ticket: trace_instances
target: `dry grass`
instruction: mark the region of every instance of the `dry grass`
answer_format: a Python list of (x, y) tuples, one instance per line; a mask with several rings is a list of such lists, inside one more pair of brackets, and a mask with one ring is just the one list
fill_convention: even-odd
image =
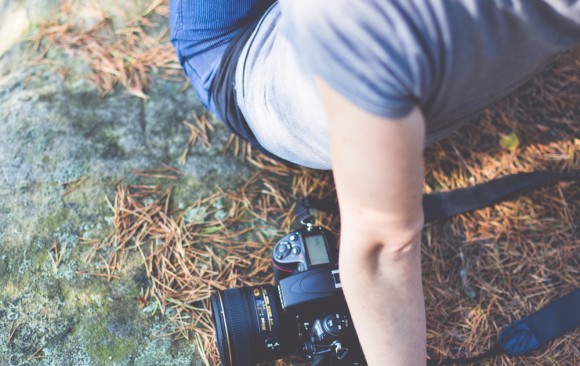
[[(162, 312), (170, 307), (176, 310), (171, 316), (172, 330), (163, 330), (163, 334), (183, 337), (202, 344), (209, 364), (214, 365), (218, 363), (207, 300), (212, 290), (271, 282), (272, 278), (269, 253), (273, 240), (288, 231), (293, 218), (292, 205), (296, 197), (312, 193), (308, 188), (320, 187), (322, 193), (333, 190), (327, 178), (329, 174), (298, 170), (282, 173), (283, 168), (250, 153), (245, 157), (249, 162), (272, 168), (273, 172), (267, 168), (257, 173), (238, 191), (228, 192), (216, 188), (216, 194), (198, 200), (182, 210), (174, 210), (171, 198), (171, 190), (161, 191), (158, 186), (142, 185), (117, 185), (115, 201), (110, 204), (114, 214), (113, 230), (107, 239), (100, 241), (84, 241), (91, 249), (87, 251), (87, 262), (94, 262), (100, 258), (102, 263), (87, 273), (112, 279), (117, 278), (130, 253), (138, 253), (142, 259), (152, 286), (138, 299), (144, 307), (154, 300)], [(181, 174), (176, 168), (164, 167), (159, 169), (133, 172), (145, 179), (151, 178), (173, 181)], [(287, 182), (291, 176), (295, 193), (287, 189)], [(327, 225), (333, 225), (332, 218), (326, 217)], [(271, 227), (279, 227), (278, 232), (272, 232)], [(270, 236), (266, 237), (264, 231), (270, 232)], [(108, 253), (104, 259), (101, 253)]]
[[(112, 279), (117, 278), (129, 255), (140, 255), (152, 285), (137, 299), (144, 307), (153, 301), (161, 312), (173, 307), (172, 326), (164, 330), (164, 334), (187, 338), (206, 352), (203, 356), (210, 365), (219, 364), (206, 302), (211, 290), (271, 281), (269, 251), (276, 238), (286, 232), (293, 220), (292, 212), (295, 199), (307, 195), (331, 195), (334, 189), (331, 174), (303, 169), (289, 169), (253, 152), (248, 145), (233, 136), (223, 151), (260, 169), (243, 187), (233, 193), (217, 189), (214, 195), (200, 199), (182, 211), (174, 208), (171, 191), (148, 183), (153, 178), (172, 184), (183, 174), (173, 167), (133, 172), (145, 182), (141, 185), (118, 185), (111, 207), (114, 213), (114, 227), (109, 237), (99, 241), (87, 240), (87, 260), (97, 264), (87, 273)], [(539, 308), (554, 299), (580, 286), (580, 186), (576, 183), (565, 183), (543, 189), (497, 206), (429, 225), (424, 229), (423, 252), (423, 269), (428, 322), (428, 354), (434, 357), (474, 355), (488, 348), (504, 325)], [(512, 96), (482, 114), (476, 122), (426, 151), (426, 192), (465, 187), (511, 173), (546, 169), (560, 171), (580, 169), (580, 57), (569, 52)], [(179, 73), (166, 32), (153, 32), (161, 27), (152, 20), (167, 15), (166, 2), (156, 1), (136, 17), (125, 19), (125, 26), (117, 29), (106, 12), (89, 26), (71, 21), (76, 11), (74, 2), (66, 2), (59, 17), (42, 26), (35, 43), (39, 53), (38, 62), (51, 62), (44, 57), (52, 47), (67, 50), (88, 61), (92, 70), (90, 77), (105, 96), (121, 83), (129, 93), (146, 98), (150, 72), (163, 69), (171, 78)], [(529, 357), (514, 359), (502, 358), (483, 363), (487, 365), (580, 365), (580, 331), (576, 331)], [(206, 120), (196, 117), (193, 122), (184, 122), (190, 130), (190, 137), (181, 159), (185, 162), (192, 144), (210, 144), (208, 133), (212, 127)], [(501, 137), (513, 134), (519, 139), (519, 145), (506, 149), (500, 146)], [(335, 217), (319, 216), (322, 224), (337, 231), (338, 223)]]
[[(423, 259), (424, 280), (428, 319), (428, 334), (429, 354), (436, 357), (447, 356), (474, 355), (487, 349), (495, 340), (500, 329), (511, 321), (535, 311), (552, 300), (580, 287), (580, 185), (576, 182), (542, 189), (509, 202), (457, 217), (449, 222), (430, 225), (424, 231)], [(565, 54), (547, 70), (511, 96), (483, 114), (476, 123), (461, 130), (457, 135), (427, 150), (427, 190), (444, 190), (468, 186), (514, 172), (543, 170), (564, 171), (580, 169), (580, 58)], [(501, 358), (484, 364), (491, 365), (580, 365), (579, 330), (528, 357), (516, 359)], [(498, 143), (501, 136), (513, 133), (519, 137), (520, 145), (513, 151), (502, 149)]]
[[(164, 23), (169, 10), (165, 1), (152, 1), (151, 5), (131, 15), (120, 6), (112, 13), (107, 9), (101, 8), (98, 1), (84, 3), (72, 0), (65, 0), (57, 14), (48, 21), (40, 25), (38, 34), (33, 38), (33, 45), (39, 54), (34, 63), (54, 64), (54, 61), (46, 57), (49, 51), (54, 48), (76, 55), (90, 64), (91, 72), (87, 76), (97, 87), (104, 96), (113, 91), (117, 85), (122, 85), (128, 93), (144, 99), (148, 99), (147, 92), (152, 72), (177, 80), (184, 80), (172, 46), (167, 42), (169, 29)], [(67, 65), (56, 63), (57, 69), (63, 77), (68, 73)]]

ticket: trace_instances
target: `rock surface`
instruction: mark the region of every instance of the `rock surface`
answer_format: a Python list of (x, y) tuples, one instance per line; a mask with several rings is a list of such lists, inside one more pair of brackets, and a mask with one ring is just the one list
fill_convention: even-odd
[(0, 56), (15, 44), (42, 20), (46, 19), (55, 9), (58, 4), (58, 0), (0, 0)]
[[(147, 101), (128, 95), (120, 89), (104, 98), (82, 75), (83, 62), (63, 55), (57, 55), (72, 71), (64, 78), (47, 65), (34, 65), (27, 61), (33, 57), (28, 46), (21, 44), (9, 49), (0, 58), (0, 365), (202, 365), (193, 342), (175, 341), (167, 337), (159, 337), (159, 331), (168, 324), (168, 316), (143, 310), (137, 299), (147, 281), (138, 260), (129, 261), (118, 280), (111, 281), (78, 273), (89, 266), (84, 260), (86, 252), (78, 238), (101, 238), (111, 230), (110, 220), (112, 213), (106, 199), (113, 199), (115, 183), (123, 179), (130, 183), (132, 169), (152, 169), (164, 164), (176, 167), (187, 144), (189, 130), (181, 122), (185, 119), (192, 120), (192, 113), (205, 113), (191, 90), (182, 91), (183, 83), (154, 78)], [(186, 163), (179, 167), (184, 176), (175, 182), (177, 199), (185, 204), (213, 190), (216, 184), (229, 189), (243, 182), (252, 171), (236, 159), (222, 156), (221, 150), (229, 135), (222, 126), (216, 126), (211, 147), (192, 146)], [(59, 242), (63, 258), (56, 267), (51, 256), (54, 242)], [(68, 184), (82, 178), (80, 185), (71, 191), (67, 191)], [(6, 2), (0, 2), (0, 9), (6, 9)]]

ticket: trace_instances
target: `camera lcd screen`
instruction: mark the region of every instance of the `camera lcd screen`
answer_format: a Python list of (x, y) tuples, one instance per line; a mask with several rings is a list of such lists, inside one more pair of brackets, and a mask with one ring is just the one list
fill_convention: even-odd
[(314, 236), (309, 236), (305, 237), (305, 242), (311, 266), (312, 265), (329, 264), (330, 260), (326, 247), (324, 237), (321, 235), (316, 235)]

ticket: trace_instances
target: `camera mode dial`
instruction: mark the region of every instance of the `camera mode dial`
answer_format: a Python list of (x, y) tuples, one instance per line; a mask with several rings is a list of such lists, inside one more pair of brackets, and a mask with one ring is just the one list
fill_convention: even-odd
[(334, 339), (338, 338), (348, 330), (350, 326), (350, 323), (346, 315), (339, 313), (332, 313), (316, 320), (313, 325), (311, 333), (315, 340), (319, 342), (323, 342), (330, 339)]
[(346, 315), (338, 313), (333, 313), (335, 314), (330, 314), (326, 316), (323, 320), (323, 327), (326, 332), (333, 336), (338, 336), (346, 330), (349, 326), (349, 321), (346, 316)]
[(274, 253), (275, 258), (279, 260), (284, 258), (288, 256), (291, 252), (291, 247), (289, 243), (285, 241), (281, 241), (276, 245)]
[(287, 235), (278, 242), (274, 247), (273, 258), (278, 265), (288, 268), (288, 267), (292, 268), (292, 271), (302, 272), (308, 269), (308, 263), (305, 257), (304, 252), (302, 235), (298, 232), (294, 232)]

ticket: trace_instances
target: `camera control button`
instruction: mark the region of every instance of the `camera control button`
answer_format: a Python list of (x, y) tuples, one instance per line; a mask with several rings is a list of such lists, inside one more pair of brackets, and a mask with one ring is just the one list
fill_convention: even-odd
[(290, 247), (289, 243), (285, 242), (282, 242), (278, 244), (276, 249), (277, 253), (284, 254), (290, 251)]
[(276, 338), (270, 338), (272, 339), (267, 339), (265, 342), (266, 347), (272, 351), (274, 351), (275, 352), (280, 350), (281, 349), (281, 345), (278, 339)]
[(342, 333), (345, 329), (349, 328), (349, 324), (348, 320), (345, 315), (338, 313), (334, 313), (336, 314), (331, 314), (326, 317), (323, 324), (326, 332), (334, 336), (337, 336)]
[(291, 236), (290, 234), (289, 240), (293, 242), (297, 240), (298, 239), (297, 235), (293, 234)]
[(293, 255), (298, 255), (302, 252), (301, 251), (300, 247), (296, 246), (294, 246), (293, 248), (292, 246), (292, 251), (291, 251)]

